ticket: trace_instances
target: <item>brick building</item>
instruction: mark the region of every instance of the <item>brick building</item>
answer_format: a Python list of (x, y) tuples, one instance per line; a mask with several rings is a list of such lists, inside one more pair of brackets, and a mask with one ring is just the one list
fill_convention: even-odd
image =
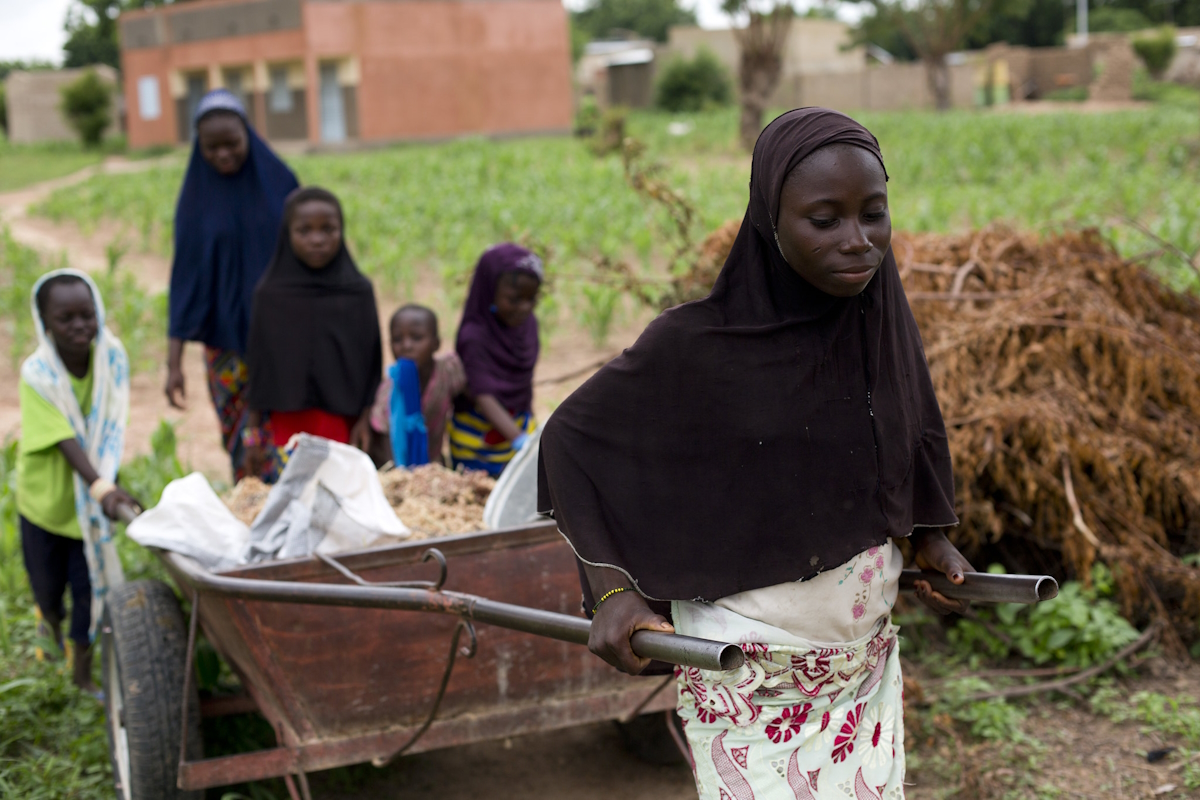
[(256, 128), (269, 139), (327, 143), (445, 137), (469, 133), (492, 134), (566, 130), (572, 119), (571, 63), (566, 14), (559, 0), (196, 0), (152, 9), (125, 12), (119, 18), (129, 143), (135, 147), (189, 141), (191, 112), (205, 91), (222, 86), (241, 96)]

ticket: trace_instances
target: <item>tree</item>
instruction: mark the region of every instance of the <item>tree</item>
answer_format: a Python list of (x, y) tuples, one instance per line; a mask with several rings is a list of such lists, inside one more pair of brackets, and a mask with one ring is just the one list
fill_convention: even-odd
[(730, 104), (732, 93), (731, 83), (725, 67), (711, 50), (701, 46), (692, 59), (674, 58), (665, 65), (657, 82), (655, 104), (660, 108), (674, 112), (699, 111), (711, 106), (722, 106)]
[(949, 109), (951, 102), (950, 71), (946, 56), (964, 46), (968, 35), (978, 27), (988, 14), (996, 10), (1002, 0), (918, 0), (912, 3), (901, 0), (869, 0), (874, 7), (876, 16), (899, 32), (912, 50), (924, 64), (929, 87), (939, 111)]
[(121, 11), (165, 4), (172, 0), (75, 0), (75, 4), (69, 8), (64, 26), (68, 36), (64, 46), (64, 67), (80, 67), (98, 64), (107, 64), (115, 68), (120, 69), (120, 52), (117, 20)]
[(112, 122), (113, 87), (97, 75), (96, 71), (89, 69), (77, 79), (61, 88), (61, 110), (68, 123), (79, 135), (85, 146), (95, 146), (101, 143), (105, 131)]
[(772, 5), (764, 11), (752, 8), (749, 0), (725, 0), (723, 10), (732, 17), (746, 17), (746, 26), (732, 29), (739, 48), (739, 81), (741, 113), (739, 124), (739, 137), (744, 148), (751, 152), (762, 128), (762, 118), (770, 98), (779, 83), (788, 36), (795, 13), (793, 8), (786, 4)]
[(122, 8), (121, 0), (77, 0), (77, 5), (69, 8), (65, 24), (67, 39), (63, 46), (65, 67), (80, 67), (97, 64), (106, 64), (119, 69), (119, 47), (116, 20)]
[(642, 37), (660, 42), (667, 41), (669, 28), (674, 25), (695, 25), (696, 21), (694, 12), (680, 7), (676, 0), (590, 0), (584, 9), (571, 15), (572, 25), (592, 40), (608, 37), (617, 32), (632, 32)]
[(1127, 33), (1139, 31), (1155, 27), (1150, 19), (1139, 10), (1132, 8), (1102, 7), (1090, 12), (1088, 22), (1089, 32), (1110, 32)]

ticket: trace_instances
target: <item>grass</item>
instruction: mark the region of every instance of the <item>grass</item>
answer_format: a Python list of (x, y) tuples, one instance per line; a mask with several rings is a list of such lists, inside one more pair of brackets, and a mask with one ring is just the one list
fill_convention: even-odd
[[(897, 230), (946, 231), (1003, 220), (1029, 229), (1093, 224), (1106, 230), (1121, 250), (1130, 254), (1150, 249), (1150, 240), (1117, 219), (1133, 217), (1190, 253), (1200, 246), (1200, 213), (1193, 200), (1197, 154), (1197, 109), (1177, 100), (1150, 108), (1097, 115), (1058, 113), (1035, 115), (967, 112), (862, 114), (858, 116), (880, 139), (890, 173), (891, 206)], [(574, 272), (600, 256), (628, 258), (648, 269), (663, 265), (669, 253), (659, 211), (647, 207), (625, 184), (618, 156), (596, 158), (577, 140), (559, 137), (494, 141), (476, 138), (432, 145), (408, 145), (354, 154), (300, 156), (291, 161), (304, 182), (325, 185), (339, 194), (346, 205), (348, 238), (363, 269), (385, 285), (411, 288), (420, 272), (444, 276), (447, 288), (455, 297), (481, 250), (499, 240), (530, 235), (550, 249), (550, 269)], [(735, 147), (736, 110), (691, 114), (636, 113), (630, 117), (628, 132), (648, 143), (651, 155), (667, 164), (670, 181), (685, 192), (698, 209), (697, 236), (745, 212), (749, 160)], [(88, 229), (107, 219), (123, 223), (139, 247), (166, 255), (170, 250), (173, 211), (183, 167), (169, 166), (134, 175), (104, 175), (54, 193), (35, 212), (56, 220), (71, 220)], [(684, 119), (694, 124), (691, 133), (672, 137), (667, 124)]]
[(58, 142), (24, 145), (11, 143), (0, 137), (0, 192), (13, 191), (35, 183), (65, 176), (101, 161), (104, 155), (102, 151), (83, 150), (79, 144), (70, 142)]
[(44, 181), (66, 176), (86, 167), (98, 164), (108, 155), (122, 155), (131, 160), (160, 157), (175, 151), (174, 146), (158, 146), (134, 150), (127, 149), (124, 136), (109, 137), (98, 149), (85, 149), (78, 142), (66, 141), (29, 144), (14, 144), (8, 141), (0, 131), (0, 193), (14, 191)]

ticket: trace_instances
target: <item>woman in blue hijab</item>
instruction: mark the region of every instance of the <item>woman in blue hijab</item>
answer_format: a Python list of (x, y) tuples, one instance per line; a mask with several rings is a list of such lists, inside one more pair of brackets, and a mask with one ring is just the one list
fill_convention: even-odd
[[(181, 409), (186, 395), (182, 364), (184, 344), (190, 340), (204, 344), (209, 388), (222, 429), (223, 442), (231, 458), (236, 481), (244, 476), (245, 445), (243, 441), (247, 412), (245, 395), (249, 376), (244, 358), (253, 292), (272, 257), (281, 223), (284, 200), (299, 185), (294, 174), (255, 132), (240, 101), (228, 90), (218, 89), (204, 95), (194, 115), (196, 138), (177, 206), (174, 230), (174, 254), (169, 295), (169, 350), (166, 395), (171, 406)], [(279, 464), (268, 463), (263, 478), (272, 478)]]

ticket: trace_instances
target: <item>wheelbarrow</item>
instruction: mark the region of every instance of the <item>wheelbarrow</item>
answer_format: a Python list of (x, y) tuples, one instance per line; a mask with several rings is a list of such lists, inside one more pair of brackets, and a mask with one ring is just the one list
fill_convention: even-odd
[[(580, 592), (576, 559), (552, 520), (522, 526), (457, 535), (424, 542), (401, 543), (343, 554), (277, 561), (212, 573), (184, 555), (154, 549), (191, 611), (187, 620), (173, 588), (157, 580), (127, 583), (109, 591), (101, 624), (104, 690), (117, 796), (125, 800), (200, 797), (202, 789), (281, 776), (295, 800), (310, 798), (306, 773), (364, 762), (384, 766), (401, 755), (607, 720), (624, 720), (674, 709), (673, 677), (629, 677), (579, 647), (587, 642), (590, 622), (579, 616)], [(712, 670), (737, 669), (744, 659), (740, 646), (642, 630), (632, 638), (633, 650), (645, 657)], [(205, 759), (199, 729), (201, 717), (258, 711), (276, 732), (275, 748)], [(934, 585), (947, 594), (979, 599), (1031, 602), (1052, 597), (1053, 578), (978, 575), (962, 586)], [(246, 695), (200, 700), (192, 668), (198, 629), (238, 676)], [(907, 570), (902, 586), (927, 575)]]

